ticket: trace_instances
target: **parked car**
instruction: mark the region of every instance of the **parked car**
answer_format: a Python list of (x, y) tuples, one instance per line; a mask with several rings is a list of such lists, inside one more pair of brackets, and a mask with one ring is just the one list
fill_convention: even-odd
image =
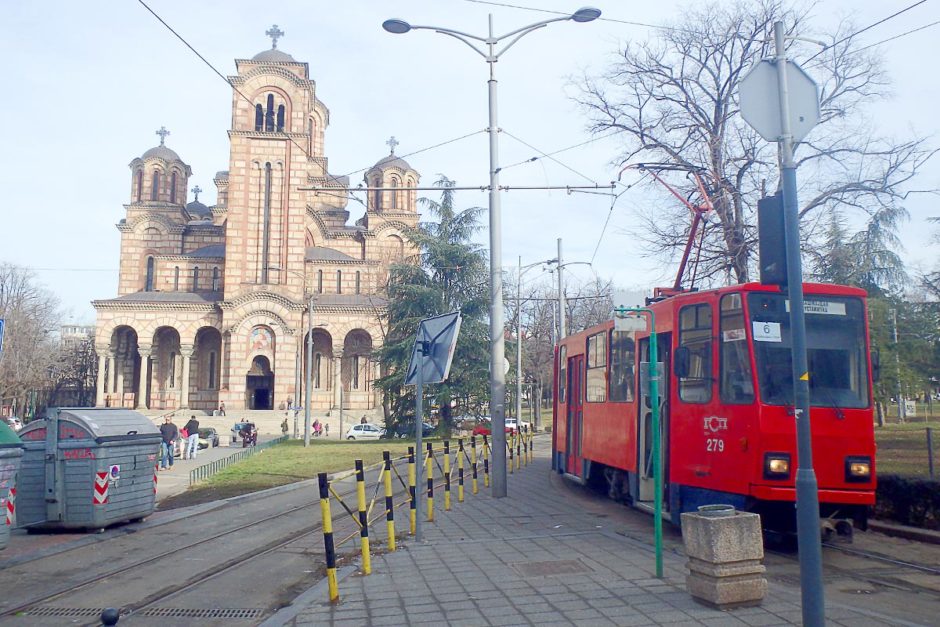
[(355, 424), (348, 429), (345, 437), (347, 440), (368, 439), (380, 439), (385, 433), (385, 429), (370, 423), (363, 424)]
[[(395, 428), (392, 434), (395, 437), (403, 439), (412, 438), (415, 436), (415, 431), (413, 417), (411, 422), (399, 423)], [(422, 438), (430, 437), (434, 431), (434, 426), (425, 422), (422, 425)]]
[[(491, 420), (489, 416), (483, 416), (473, 430), (471, 435), (491, 435)], [(515, 419), (506, 419), (504, 429), (507, 434), (513, 434), (516, 427)], [(511, 420), (513, 424), (509, 424)]]
[(526, 429), (531, 432), (531, 425), (524, 421), (520, 422), (515, 418), (505, 418), (506, 429), (507, 433), (516, 433), (517, 429)]
[(220, 438), (216, 428), (207, 427), (198, 429), (198, 449), (206, 449), (220, 446)]

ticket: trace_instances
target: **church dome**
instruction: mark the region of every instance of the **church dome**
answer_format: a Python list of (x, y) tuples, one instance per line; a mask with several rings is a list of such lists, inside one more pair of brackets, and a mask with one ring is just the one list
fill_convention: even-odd
[(282, 51), (275, 48), (273, 48), (259, 53), (252, 57), (252, 61), (265, 62), (272, 62), (276, 63), (281, 62), (288, 62), (295, 63), (296, 61), (292, 56)]
[(182, 161), (178, 154), (176, 152), (162, 144), (148, 150), (142, 155), (141, 159), (145, 160), (152, 157), (158, 158), (168, 162), (173, 161)]
[(393, 154), (391, 154), (378, 161), (372, 169), (387, 169), (391, 167), (397, 167), (403, 170), (414, 170), (404, 159)]
[(209, 208), (198, 200), (194, 200), (186, 205), (186, 210), (192, 217), (209, 217), (211, 213)]

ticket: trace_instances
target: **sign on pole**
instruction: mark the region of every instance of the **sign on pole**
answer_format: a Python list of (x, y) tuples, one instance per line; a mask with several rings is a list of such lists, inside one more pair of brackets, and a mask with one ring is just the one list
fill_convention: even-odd
[(5, 326), (5, 322), (4, 319), (0, 318), (0, 352), (2, 352), (3, 348), (3, 339)]
[[(746, 122), (755, 129), (764, 140), (777, 142), (784, 135), (780, 102), (780, 88), (776, 61), (765, 59), (756, 64), (744, 77), (739, 84), (739, 92), (741, 113)], [(788, 60), (786, 67), (790, 130), (794, 142), (800, 142), (817, 123), (820, 116), (818, 88), (815, 82), (798, 64)]]

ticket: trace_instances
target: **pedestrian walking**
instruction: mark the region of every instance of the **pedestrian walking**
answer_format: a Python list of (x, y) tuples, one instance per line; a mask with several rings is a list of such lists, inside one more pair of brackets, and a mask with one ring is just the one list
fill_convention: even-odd
[(220, 402), (219, 407), (219, 415), (224, 416), (226, 415), (224, 402)]
[(324, 436), (327, 437), (329, 436), (329, 423), (325, 423), (324, 421)]
[(162, 438), (161, 447), (161, 471), (173, 466), (174, 460), (174, 449), (175, 441), (178, 439), (179, 433), (178, 427), (172, 421), (172, 416), (166, 416), (164, 424), (160, 426), (160, 430)]
[(282, 436), (286, 436), (289, 430), (288, 422), (288, 418), (287, 420), (286, 416), (281, 424)]
[(191, 415), (191, 417), (184, 427), (185, 431), (189, 434), (185, 445), (189, 459), (196, 459), (198, 451), (198, 439), (199, 423), (194, 415)]
[(180, 430), (180, 457), (183, 461), (187, 459), (188, 441), (188, 432), (185, 426)]
[(367, 415), (363, 414), (360, 421), (360, 424), (367, 424), (368, 421), (366, 416)]

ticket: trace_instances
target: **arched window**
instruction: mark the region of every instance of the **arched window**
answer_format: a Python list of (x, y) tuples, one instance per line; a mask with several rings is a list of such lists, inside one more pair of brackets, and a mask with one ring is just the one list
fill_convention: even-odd
[(170, 185), (170, 203), (176, 203), (177, 193), (177, 175), (176, 171), (171, 172)]
[(160, 174), (159, 170), (154, 170), (152, 178), (152, 186), (150, 200), (154, 201), (158, 199), (158, 194), (160, 182)]
[(146, 273), (144, 291), (148, 292), (153, 291), (154, 285), (155, 261), (153, 257), (149, 256), (146, 263)]
[(314, 127), (314, 123), (312, 117), (308, 121), (308, 149), (307, 147), (308, 156), (313, 156), (313, 147), (314, 141), (313, 137)]
[(213, 268), (212, 283), (212, 291), (219, 291), (220, 287), (220, 272), (218, 267)]
[(274, 126), (275, 122), (274, 118), (275, 114), (274, 107), (274, 98), (273, 94), (268, 94), (267, 99), (267, 103), (265, 119), (265, 131), (274, 131)]
[(337, 288), (336, 293), (341, 295), (342, 291), (342, 272), (341, 270), (337, 270), (336, 277)]
[(193, 276), (192, 291), (194, 292), (198, 290), (199, 276), (199, 270), (200, 270), (198, 266), (195, 266), (193, 272)]
[(207, 362), (208, 378), (208, 389), (216, 389), (217, 385), (217, 355), (215, 351), (209, 353)]
[(179, 291), (179, 287), (180, 269), (177, 265), (174, 269), (174, 284), (173, 282), (174, 287), (174, 291)]
[[(381, 191), (377, 188), (374, 193), (373, 209), (377, 211), (381, 210)], [(382, 181), (379, 179), (375, 179), (372, 183), (372, 187), (378, 188), (382, 187)]]
[(135, 200), (139, 203), (142, 199), (143, 172), (143, 170), (139, 170), (138, 169), (136, 177), (136, 193)]
[(323, 269), (318, 270), (317, 277), (317, 292), (323, 294)]
[(277, 109), (277, 131), (281, 133), (284, 129), (285, 119), (285, 109), (284, 105), (279, 105)]
[(255, 109), (255, 131), (263, 131), (264, 113), (263, 108), (261, 104), (256, 104)]
[(361, 273), (360, 271), (356, 271), (355, 278), (355, 293), (360, 295), (361, 291)]
[(321, 373), (322, 355), (316, 352), (314, 360), (313, 383), (313, 387), (317, 389), (321, 388), (321, 381), (320, 377)]
[(398, 200), (400, 183), (396, 176), (391, 179), (390, 187), (392, 188), (391, 193), (391, 209), (397, 209), (399, 204)]

